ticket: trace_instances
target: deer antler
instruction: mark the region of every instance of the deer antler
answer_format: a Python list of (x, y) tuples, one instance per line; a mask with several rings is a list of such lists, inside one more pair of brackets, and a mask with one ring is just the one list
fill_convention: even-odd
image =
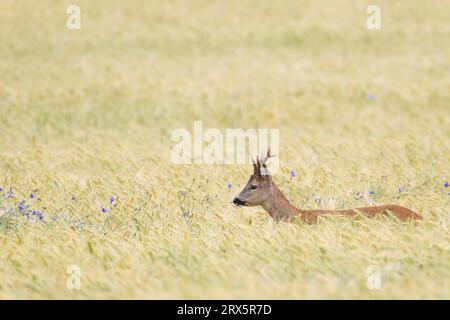
[(252, 161), (254, 169), (254, 174), (255, 176), (259, 176), (260, 174), (260, 165), (258, 157), (256, 162), (252, 157)]
[[(266, 163), (269, 158), (273, 157), (273, 155), (271, 155), (270, 146), (267, 152), (266, 156), (263, 157), (260, 161), (260, 162), (262, 165), (263, 171), (262, 175), (266, 175), (269, 176), (270, 174), (267, 168)], [(261, 169), (261, 166), (260, 167)]]
[(266, 163), (269, 158), (273, 157), (273, 155), (271, 155), (270, 146), (267, 152), (266, 156), (261, 159), (261, 162), (264, 167), (266, 167)]

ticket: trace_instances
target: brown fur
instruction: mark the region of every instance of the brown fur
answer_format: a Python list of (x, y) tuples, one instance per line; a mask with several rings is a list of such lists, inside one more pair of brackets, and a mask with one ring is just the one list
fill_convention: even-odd
[(361, 214), (367, 217), (375, 217), (381, 215), (391, 214), (403, 221), (410, 220), (421, 220), (422, 216), (409, 209), (398, 205), (387, 205), (366, 207), (343, 210), (302, 210), (297, 208), (291, 204), (275, 184), (272, 180), (272, 178), (268, 173), (265, 163), (270, 156), (269, 150), (267, 157), (254, 163), (254, 172), (247, 184), (238, 197), (233, 200), (234, 204), (249, 206), (261, 206), (276, 220), (292, 221), (295, 217), (299, 216), (305, 223), (313, 223), (317, 222), (318, 217), (326, 215), (337, 215), (349, 217), (354, 217)]

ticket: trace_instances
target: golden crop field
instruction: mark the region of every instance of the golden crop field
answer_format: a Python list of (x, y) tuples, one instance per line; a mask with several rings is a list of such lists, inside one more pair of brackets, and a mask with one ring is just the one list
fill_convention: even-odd
[[(450, 1), (377, 1), (381, 14), (381, 29), (367, 29), (367, 1), (207, 1), (113, 1), (1, 0), (0, 11), (0, 299), (171, 299), (176, 298), (333, 299), (450, 298)], [(273, 221), (261, 207), (234, 207), (230, 201), (240, 192), (253, 170), (250, 164), (178, 164), (171, 162), (172, 132), (183, 127), (191, 132), (195, 121), (202, 121), (204, 129), (253, 128), (279, 128), (279, 171), (272, 178), (290, 201), (303, 209), (337, 209), (389, 203), (400, 204), (424, 215), (420, 223), (401, 222), (392, 217), (369, 219), (324, 218), (314, 225)], [(71, 3), (80, 6), (81, 29), (69, 29), (67, 8)]]

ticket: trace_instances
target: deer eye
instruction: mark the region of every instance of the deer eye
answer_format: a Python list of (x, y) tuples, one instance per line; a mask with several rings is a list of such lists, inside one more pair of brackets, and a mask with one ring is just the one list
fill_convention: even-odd
[(255, 185), (253, 185), (249, 188), (252, 190), (257, 189), (257, 186)]

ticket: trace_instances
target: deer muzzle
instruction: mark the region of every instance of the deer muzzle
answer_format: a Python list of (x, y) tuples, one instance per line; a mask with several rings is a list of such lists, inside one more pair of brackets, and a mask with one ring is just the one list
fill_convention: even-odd
[(235, 199), (234, 197), (233, 204), (240, 206), (244, 206), (246, 203), (246, 201), (242, 201), (238, 198), (236, 197)]

